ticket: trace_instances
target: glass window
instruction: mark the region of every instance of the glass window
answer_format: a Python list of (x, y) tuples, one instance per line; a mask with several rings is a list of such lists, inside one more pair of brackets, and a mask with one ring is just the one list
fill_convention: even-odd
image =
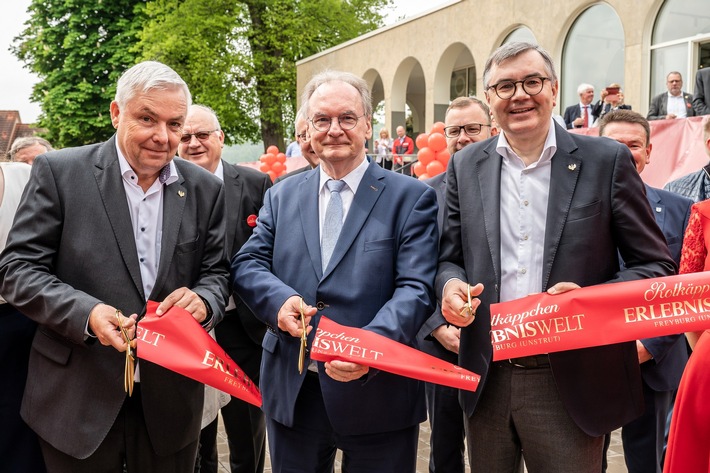
[(562, 112), (567, 107), (579, 102), (577, 87), (582, 83), (592, 84), (595, 88), (595, 101), (600, 98), (600, 90), (612, 83), (618, 83), (624, 88), (624, 51), (625, 45), (624, 34), (621, 22), (615, 11), (609, 6), (605, 4), (599, 4), (586, 9), (575, 21), (566, 38), (562, 56), (561, 83), (562, 88), (560, 98)]
[(476, 70), (475, 66), (456, 70), (452, 72), (450, 84), (450, 100), (463, 96), (476, 96)]
[(657, 44), (706, 33), (710, 33), (710, 6), (707, 0), (667, 0), (660, 10), (654, 27), (652, 43)]
[(689, 83), (686, 72), (688, 68), (687, 42), (657, 49), (651, 51), (651, 81), (650, 96), (652, 97), (667, 90), (666, 82), (666, 78), (669, 72), (674, 71), (680, 72), (684, 81), (683, 86), (683, 90), (688, 90)]
[(534, 44), (538, 44), (538, 43), (532, 31), (528, 27), (522, 26), (516, 29), (509, 34), (505, 39), (501, 45), (513, 42), (526, 42)]

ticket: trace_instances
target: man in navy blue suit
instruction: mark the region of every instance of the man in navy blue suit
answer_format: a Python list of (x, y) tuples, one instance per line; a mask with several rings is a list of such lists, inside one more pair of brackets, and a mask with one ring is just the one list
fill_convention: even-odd
[(302, 308), (310, 347), (320, 318), (324, 315), (343, 325), (362, 328), (407, 345), (414, 345), (417, 331), (434, 308), (433, 285), (437, 262), (436, 196), (434, 190), (413, 178), (384, 170), (366, 158), (364, 142), (371, 137), (372, 102), (366, 82), (350, 73), (327, 71), (314, 76), (305, 87), (302, 100), (312, 147), (321, 160), (318, 168), (289, 177), (267, 191), (255, 232), (232, 261), (232, 279), (239, 295), (268, 327), (263, 344), (261, 384), (273, 472), (332, 472), (337, 448), (343, 451), (343, 470), (353, 473), (390, 472), (415, 472), (419, 424), (426, 418), (423, 383), (346, 361), (313, 362), (306, 355), (304, 371), (298, 373)]
[(592, 105), (595, 89), (591, 84), (582, 83), (578, 87), (577, 91), (580, 98), (580, 102), (566, 108), (564, 114), (564, 120), (567, 129), (576, 128), (586, 128), (591, 127), (594, 122), (598, 117)]
[[(684, 336), (678, 335), (651, 338), (636, 341), (643, 382), (645, 409), (643, 415), (622, 427), (622, 439), (626, 464), (630, 473), (653, 472), (661, 473), (666, 419), (673, 402), (673, 395), (678, 386), (688, 356)], [(650, 127), (648, 121), (636, 112), (621, 109), (606, 114), (600, 121), (600, 135), (613, 139), (627, 146), (631, 152), (639, 174), (649, 164), (652, 147), (650, 140)], [(679, 264), (683, 239), (693, 201), (685, 197), (646, 185), (646, 195), (657, 223), (665, 237), (674, 260)]]

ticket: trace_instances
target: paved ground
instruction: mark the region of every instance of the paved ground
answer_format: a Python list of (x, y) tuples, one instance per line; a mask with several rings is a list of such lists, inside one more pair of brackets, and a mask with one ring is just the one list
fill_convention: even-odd
[[(612, 435), (611, 443), (608, 455), (608, 465), (607, 473), (627, 473), (624, 461), (620, 435), (620, 431), (616, 430)], [(418, 454), (417, 473), (428, 473), (429, 437), (430, 431), (428, 422), (421, 424), (420, 433)], [(229, 473), (228, 450), (225, 433), (220, 418), (220, 428), (218, 434), (218, 443), (220, 467), (219, 473)], [(270, 461), (267, 455), (265, 472), (271, 473)], [(336, 471), (339, 471), (339, 464), (336, 464)]]

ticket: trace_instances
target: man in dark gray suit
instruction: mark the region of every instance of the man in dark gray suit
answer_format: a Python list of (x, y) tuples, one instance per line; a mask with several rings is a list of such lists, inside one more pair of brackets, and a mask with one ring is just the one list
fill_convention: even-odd
[[(627, 147), (610, 140), (570, 134), (551, 119), (559, 84), (552, 59), (544, 49), (529, 43), (509, 43), (496, 50), (485, 65), (483, 79), (488, 103), (501, 132), (499, 138), (471, 144), (453, 156), (447, 172), (446, 217), (442, 234), (436, 289), (441, 298), (442, 313), (448, 322), (462, 327), (458, 359), (463, 367), (482, 375), (477, 392), (462, 391), (460, 397), (467, 420), (466, 433), (471, 467), (477, 471), (521, 472), (523, 456), (529, 471), (600, 472), (604, 434), (642, 414), (641, 382), (635, 342), (517, 358), (493, 363), (490, 333), (490, 305), (544, 291), (555, 295), (583, 286), (673, 274), (675, 265), (645, 198), (642, 185)], [(618, 252), (628, 264), (622, 272), (619, 267)]]
[(696, 115), (710, 115), (710, 67), (706, 67), (697, 71), (694, 93), (693, 105)]
[(157, 62), (143, 62), (121, 75), (109, 113), (116, 132), (107, 142), (55, 152), (51, 158), (41, 154), (36, 160), (6, 248), (0, 259), (0, 291), (5, 299), (39, 324), (30, 355), (29, 372), (21, 413), (28, 425), (39, 434), (48, 472), (71, 472), (122, 471), (124, 462), (128, 471), (191, 472), (194, 468), (203, 399), (204, 385), (144, 360), (138, 362), (135, 388), (130, 398), (124, 390), (123, 375), (127, 345), (118, 327), (123, 325), (133, 337), (136, 321), (149, 299), (159, 301), (158, 316), (174, 305), (184, 308), (207, 330), (222, 318), (227, 295), (228, 260), (225, 249), (224, 187), (219, 179), (199, 167), (174, 157), (191, 97), (185, 82), (170, 68)]
[[(200, 105), (192, 105), (189, 109), (178, 151), (179, 156), (208, 170), (224, 182), (227, 213), (226, 246), (230, 257), (236, 253), (251, 235), (256, 225), (256, 217), (262, 205), (265, 192), (272, 184), (268, 175), (255, 169), (230, 164), (221, 159), (224, 137), (217, 115), (210, 108)], [(263, 471), (265, 460), (265, 420), (261, 409), (242, 400), (232, 397), (228, 404), (221, 409), (224, 424), (228, 439), (231, 473), (259, 473)], [(267, 326), (260, 322), (237, 295), (232, 294), (225, 312), (225, 317), (215, 328), (216, 339), (229, 355), (258, 386), (262, 351), (261, 344)], [(214, 421), (204, 428), (200, 436), (200, 473), (217, 473), (218, 467), (217, 437), (218, 423), (216, 416)]]
[(695, 116), (695, 112), (692, 105), (693, 99), (692, 95), (682, 91), (683, 80), (680, 72), (673, 71), (668, 74), (666, 83), (668, 91), (660, 94), (652, 99), (647, 116), (647, 120), (653, 120), (683, 118)]

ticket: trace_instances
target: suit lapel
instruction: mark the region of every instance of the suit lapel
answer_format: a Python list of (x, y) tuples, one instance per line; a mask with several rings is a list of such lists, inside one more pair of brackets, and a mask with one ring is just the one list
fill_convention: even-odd
[(665, 213), (665, 207), (662, 202), (658, 194), (655, 189), (645, 184), (646, 196), (657, 224), (662, 231), (664, 227)]
[(179, 179), (163, 189), (163, 222), (160, 255), (160, 261), (154, 287), (152, 293), (157, 295), (161, 290), (167, 278), (172, 259), (174, 255), (186, 200), (195, 197), (188, 194), (184, 186), (184, 178), (176, 162), (176, 167)]
[(309, 174), (303, 182), (299, 184), (298, 195), (299, 212), (301, 224), (312, 266), (319, 279), (322, 275), (320, 242), (318, 202), (319, 196), (319, 167), (314, 170), (307, 171)]
[(109, 220), (122, 257), (137, 291), (145, 298), (137, 253), (130, 214), (121, 175), (114, 134), (100, 149), (98, 158), (95, 164), (94, 174), (103, 205)]
[(567, 219), (580, 172), (583, 164), (581, 156), (575, 156), (571, 154), (578, 148), (568, 133), (562, 131), (558, 126), (556, 132), (557, 150), (551, 161), (551, 172), (549, 196), (546, 221), (543, 268), (542, 288), (546, 290), (554, 260)]
[(326, 277), (339, 263), (352, 245), (356, 237), (360, 232), (375, 204), (386, 187), (385, 180), (385, 171), (375, 163), (371, 161), (360, 183), (351, 206), (349, 210), (336, 244), (328, 266), (322, 277)]
[(236, 252), (237, 248), (236, 241), (238, 233), (238, 226), (240, 221), (246, 217), (242, 215), (243, 206), (240, 203), (242, 202), (243, 186), (243, 181), (239, 177), (239, 173), (235, 166), (223, 161), (223, 171), (226, 203), (229, 210), (226, 215), (227, 223), (227, 228), (226, 232), (228, 249), (230, 258)]
[[(478, 179), (481, 192), (480, 199), (483, 211), (483, 223), (497, 281), (500, 281), (501, 274), (500, 267), (501, 262), (500, 247), (500, 226), (501, 166), (502, 158), (496, 150), (497, 139), (491, 141), (485, 149), (485, 157), (477, 162), (474, 176), (463, 175), (464, 179)], [(474, 213), (471, 225), (480, 225)], [(458, 187), (466, 186), (466, 182), (459, 178)], [(461, 207), (460, 214), (469, 213), (467, 209)]]

